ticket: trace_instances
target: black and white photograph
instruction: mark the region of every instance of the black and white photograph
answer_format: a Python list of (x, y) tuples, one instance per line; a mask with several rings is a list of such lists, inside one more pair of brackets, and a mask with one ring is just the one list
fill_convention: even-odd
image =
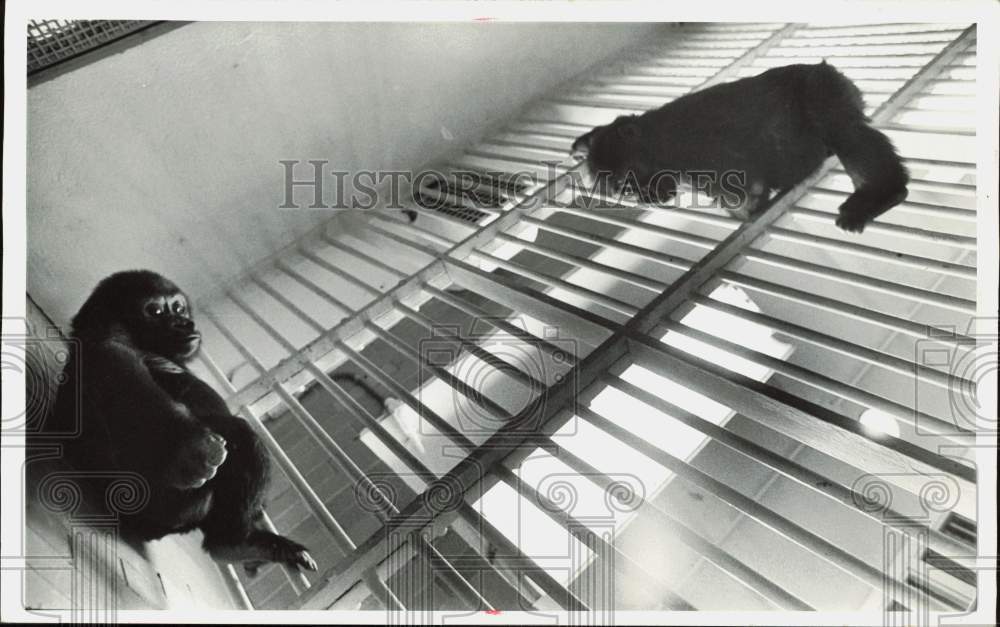
[(937, 626), (994, 624), (997, 609), (998, 146), (1000, 6), (991, 2), (832, 1), (824, 5), (612, 2), (90, 2), (40, 1), (5, 5), (3, 208), (2, 621), (34, 623), (649, 624)]

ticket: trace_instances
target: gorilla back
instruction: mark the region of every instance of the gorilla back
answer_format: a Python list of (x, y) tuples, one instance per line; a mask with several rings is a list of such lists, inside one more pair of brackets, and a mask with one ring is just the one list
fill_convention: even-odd
[(830, 154), (837, 154), (856, 190), (840, 207), (837, 225), (846, 230), (860, 232), (866, 224), (906, 198), (909, 177), (888, 137), (871, 127), (865, 115), (861, 93), (851, 81), (826, 62), (813, 65), (792, 65), (774, 68), (759, 75), (703, 89), (638, 116), (621, 116), (610, 124), (596, 128), (574, 141), (573, 152), (585, 153), (590, 171), (619, 191), (630, 180), (644, 202), (666, 203), (675, 195), (678, 179), (699, 172), (709, 174), (708, 193), (722, 199), (724, 206), (752, 211), (775, 190), (792, 187), (817, 169)]
[(242, 562), (250, 566), (274, 560), (315, 570), (316, 564), (303, 546), (289, 539), (262, 529), (263, 504), (269, 473), (269, 456), (258, 436), (244, 419), (231, 415), (222, 397), (183, 366), (199, 351), (201, 339), (185, 295), (172, 282), (150, 271), (120, 272), (102, 280), (74, 318), (68, 384), (60, 388), (52, 416), (45, 424), (56, 433), (72, 432), (78, 423), (80, 433), (63, 441), (67, 459), (75, 468), (95, 474), (125, 471), (141, 475), (149, 492), (149, 501), (138, 511), (119, 518), (125, 530), (143, 540), (198, 528), (203, 532), (205, 549), (218, 560)]

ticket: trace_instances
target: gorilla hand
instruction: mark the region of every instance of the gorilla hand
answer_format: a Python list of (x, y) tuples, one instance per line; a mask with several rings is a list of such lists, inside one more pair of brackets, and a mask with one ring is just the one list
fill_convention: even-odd
[(199, 488), (215, 476), (218, 468), (225, 460), (227, 456), (226, 441), (223, 437), (206, 429), (197, 432), (188, 438), (180, 447), (180, 451), (171, 464), (167, 472), (167, 483), (173, 487), (180, 489), (190, 489)]

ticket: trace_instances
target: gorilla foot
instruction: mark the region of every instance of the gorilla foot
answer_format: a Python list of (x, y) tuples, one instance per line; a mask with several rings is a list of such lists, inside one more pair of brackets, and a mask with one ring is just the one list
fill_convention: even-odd
[(848, 232), (862, 233), (867, 224), (893, 207), (903, 202), (908, 195), (908, 190), (904, 187), (902, 190), (886, 198), (874, 198), (858, 192), (851, 195), (839, 208), (839, 214), (835, 225)]
[(317, 564), (304, 546), (285, 537), (267, 531), (255, 530), (243, 541), (237, 544), (206, 544), (206, 548), (212, 557), (217, 561), (242, 563), (247, 573), (253, 575), (262, 564), (274, 562), (283, 563), (292, 567), (299, 567), (312, 571), (318, 570)]

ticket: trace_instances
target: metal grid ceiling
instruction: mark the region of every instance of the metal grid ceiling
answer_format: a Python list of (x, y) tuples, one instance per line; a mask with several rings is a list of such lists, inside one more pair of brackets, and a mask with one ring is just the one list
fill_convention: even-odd
[(27, 27), (27, 71), (29, 75), (103, 46), (156, 23), (152, 21), (130, 20), (30, 20)]
[[(968, 459), (973, 427), (954, 415), (953, 400), (975, 386), (952, 366), (975, 356), (976, 219), (974, 149), (975, 29), (960, 25), (888, 24), (827, 27), (777, 24), (691, 24), (671, 32), (667, 40), (642, 46), (569, 88), (541, 100), (520, 119), (447, 164), (457, 171), (537, 172), (542, 182), (499, 197), (491, 191), (485, 203), (450, 197), (450, 203), (484, 215), (478, 224), (414, 204), (416, 224), (374, 211), (362, 232), (321, 234), (208, 304), (202, 370), (266, 439), (294, 499), (278, 526), (300, 540), (309, 535), (323, 572), (309, 575), (272, 568), (258, 581), (241, 578), (255, 607), (438, 609), (720, 609), (853, 609), (861, 607), (964, 610), (976, 595), (962, 560), (974, 555), (976, 474)], [(854, 238), (834, 228), (835, 209), (852, 187), (835, 159), (747, 224), (705, 209), (620, 205), (609, 211), (583, 210), (568, 202), (569, 143), (593, 125), (659, 105), (686, 92), (790, 63), (823, 59), (837, 66), (863, 89), (873, 122), (894, 140), (912, 173), (909, 198)], [(456, 347), (451, 363), (439, 363), (411, 341), (414, 333), (433, 340), (444, 311), (486, 323), (489, 337), (531, 348), (555, 364), (540, 374), (504, 358), (477, 332), (444, 338)], [(573, 537), (568, 576), (530, 545), (530, 535), (512, 535), (488, 501), (501, 493)], [(596, 522), (528, 477), (538, 463), (564, 469), (575, 495), (596, 489), (628, 502), (628, 515)], [(329, 374), (344, 367), (360, 373), (420, 420), (424, 435), (400, 432), (382, 409), (368, 406)], [(672, 477), (659, 494), (623, 486), (601, 452), (614, 450)], [(444, 389), (492, 420), (493, 430), (470, 427), (422, 391)], [(459, 361), (474, 358), (507, 379), (499, 389), (463, 379)], [(627, 406), (669, 425), (667, 442), (630, 421)], [(391, 354), (430, 376), (416, 381), (386, 368), (379, 356)], [(365, 437), (381, 454), (376, 475), (350, 444)], [(696, 448), (683, 454), (671, 449), (671, 439), (686, 431), (701, 435)], [(727, 454), (732, 468), (707, 465), (698, 455), (709, 450)], [(944, 362), (920, 361), (914, 353), (926, 345), (949, 356)], [(861, 420), (874, 411), (893, 428), (873, 433)], [(330, 462), (319, 470), (300, 466), (312, 448)], [(354, 501), (328, 488), (338, 477), (353, 486)], [(674, 560), (695, 574), (677, 578), (662, 568)], [(805, 506), (793, 510), (775, 496), (784, 490)], [(644, 542), (630, 542), (628, 525), (646, 528)], [(528, 392), (517, 400), (490, 394), (517, 387)], [(852, 602), (852, 607), (830, 606), (830, 589)], [(388, 263), (383, 250), (402, 250), (406, 263)], [(677, 507), (672, 490), (700, 496)], [(604, 447), (589, 453), (582, 433), (589, 433)], [(663, 555), (650, 546), (655, 536), (670, 545)], [(721, 408), (721, 417), (709, 417), (706, 398)], [(902, 548), (883, 555), (883, 537)], [(316, 394), (337, 407), (317, 410)], [(441, 185), (421, 191), (447, 197)], [(414, 591), (414, 567), (424, 588)], [(561, 159), (554, 173), (542, 163)]]

